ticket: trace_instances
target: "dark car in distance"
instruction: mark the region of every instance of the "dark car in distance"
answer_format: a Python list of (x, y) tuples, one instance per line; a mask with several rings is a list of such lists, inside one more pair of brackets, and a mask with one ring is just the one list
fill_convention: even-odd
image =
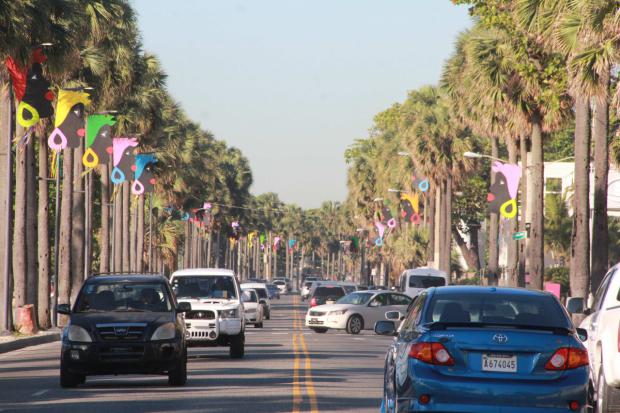
[(192, 310), (189, 303), (177, 303), (166, 278), (159, 275), (119, 275), (92, 276), (83, 283), (72, 309), (69, 304), (58, 304), (58, 313), (68, 315), (69, 321), (63, 331), (60, 370), (60, 387), (73, 387), (85, 383), (86, 377), (91, 375), (126, 374), (167, 374), (169, 384), (174, 386), (185, 385), (187, 378), (187, 350), (185, 324), (181, 314)]

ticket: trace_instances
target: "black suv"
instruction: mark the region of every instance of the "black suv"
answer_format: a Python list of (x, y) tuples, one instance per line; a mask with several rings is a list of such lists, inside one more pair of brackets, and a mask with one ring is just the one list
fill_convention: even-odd
[(84, 282), (72, 310), (68, 304), (58, 304), (58, 313), (69, 315), (69, 324), (63, 329), (60, 371), (60, 387), (74, 387), (85, 382), (86, 376), (108, 374), (167, 374), (169, 384), (174, 386), (185, 385), (187, 378), (187, 350), (185, 325), (181, 313), (191, 311), (190, 303), (177, 303), (166, 278), (159, 275), (100, 275), (89, 278)]

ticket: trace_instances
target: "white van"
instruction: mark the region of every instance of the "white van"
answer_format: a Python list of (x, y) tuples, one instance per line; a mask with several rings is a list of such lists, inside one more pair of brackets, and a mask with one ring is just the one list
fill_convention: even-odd
[(405, 270), (401, 275), (400, 280), (400, 291), (405, 294), (413, 298), (417, 297), (421, 292), (427, 288), (444, 286), (448, 285), (448, 275), (443, 271), (425, 267)]

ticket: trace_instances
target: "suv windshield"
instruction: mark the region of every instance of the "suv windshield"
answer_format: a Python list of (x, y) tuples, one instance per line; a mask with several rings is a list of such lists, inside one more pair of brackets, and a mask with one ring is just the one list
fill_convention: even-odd
[(468, 294), (435, 294), (432, 299), (427, 310), (425, 318), (425, 323), (479, 323), (493, 325), (571, 328), (566, 316), (554, 298), (546, 296), (520, 295), (495, 293), (491, 294), (479, 293)]
[(446, 284), (444, 277), (431, 276), (417, 275), (412, 275), (409, 279), (409, 287), (416, 288), (425, 288), (445, 286)]
[(232, 277), (228, 276), (184, 276), (174, 278), (172, 284), (173, 290), (178, 298), (203, 299), (213, 298), (220, 299), (236, 299), (237, 295)]
[(346, 304), (361, 305), (366, 304), (373, 295), (373, 293), (352, 293), (343, 297), (337, 301), (337, 304)]
[(167, 312), (172, 310), (171, 300), (165, 285), (160, 283), (134, 283), (120, 282), (118, 283), (90, 283), (85, 285), (77, 300), (76, 307), (76, 312), (80, 313), (89, 312), (119, 312), (134, 311), (157, 312)]

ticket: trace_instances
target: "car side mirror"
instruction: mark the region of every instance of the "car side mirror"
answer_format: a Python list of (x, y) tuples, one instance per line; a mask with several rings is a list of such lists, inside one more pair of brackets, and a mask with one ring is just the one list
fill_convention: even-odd
[(187, 302), (179, 302), (177, 306), (176, 311), (180, 313), (184, 313), (192, 311), (191, 303)]
[(70, 315), (71, 313), (70, 305), (68, 304), (58, 304), (57, 307), (57, 313), (59, 314)]
[(566, 307), (568, 312), (572, 314), (584, 314), (584, 298), (580, 297), (570, 297), (567, 301)]
[(396, 334), (396, 327), (394, 322), (390, 320), (382, 320), (375, 323), (374, 330), (377, 335), (391, 336), (395, 336)]
[(588, 337), (588, 334), (586, 329), (578, 328), (576, 328), (576, 331), (577, 335), (582, 342), (583, 342), (587, 341)]
[(385, 318), (388, 320), (399, 321), (402, 319), (403, 315), (398, 311), (389, 311), (385, 313)]

